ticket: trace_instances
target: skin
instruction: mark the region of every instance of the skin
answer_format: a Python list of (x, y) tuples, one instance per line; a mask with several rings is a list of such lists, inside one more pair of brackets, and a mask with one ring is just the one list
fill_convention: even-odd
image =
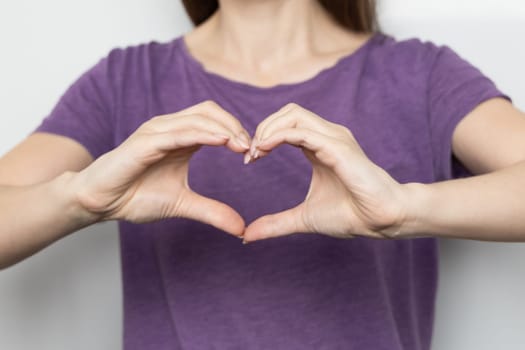
[[(400, 184), (368, 159), (349, 130), (294, 104), (289, 104), (262, 121), (252, 139), (236, 118), (211, 101), (206, 101), (182, 111), (153, 118), (142, 125), (117, 148), (94, 160), (83, 146), (71, 139), (46, 133), (36, 133), (21, 142), (0, 159), (0, 267), (7, 267), (31, 255), (57, 240), (83, 227), (105, 220), (126, 220), (134, 222), (147, 222), (169, 217), (185, 217), (205, 222), (248, 242), (300, 232), (322, 233), (341, 238), (349, 238), (359, 235), (377, 238), (401, 238), (425, 235), (499, 241), (525, 241), (525, 185), (525, 115), (504, 99), (492, 99), (481, 104), (461, 121), (454, 131), (452, 148), (455, 156), (479, 176), (431, 184)], [(206, 22), (185, 36), (189, 50), (208, 70), (236, 80), (263, 87), (306, 80), (364, 44), (370, 36), (350, 32), (336, 25), (315, 1), (293, 0), (222, 0), (219, 11)], [(314, 167), (311, 186), (303, 203), (286, 211), (262, 217), (247, 225), (235, 210), (222, 203), (201, 196), (189, 189), (187, 179), (188, 161), (201, 145), (223, 146), (252, 162), (267, 155), (284, 142), (301, 148)]]
[(247, 227), (244, 234), (246, 242), (301, 232), (321, 233), (340, 238), (351, 238), (356, 235), (378, 238), (403, 238), (429, 236), (461, 238), (481, 240), (516, 241), (525, 241), (524, 204), (524, 188), (525, 162), (523, 157), (525, 129), (525, 117), (504, 99), (494, 99), (481, 104), (458, 124), (453, 136), (453, 148), (460, 159), (481, 175), (469, 178), (426, 184), (415, 183), (399, 184), (383, 170), (368, 159), (349, 130), (343, 126), (332, 123), (297, 105), (291, 104), (264, 120), (258, 127), (252, 143), (250, 154), (257, 159), (266, 155), (281, 144), (286, 143), (300, 147), (312, 164), (313, 170), (311, 184), (304, 202), (289, 210), (259, 218)]

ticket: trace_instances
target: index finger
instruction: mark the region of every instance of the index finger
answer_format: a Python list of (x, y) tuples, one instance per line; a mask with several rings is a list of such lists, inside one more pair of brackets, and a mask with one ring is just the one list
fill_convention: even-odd
[(247, 138), (248, 139), (244, 141), (250, 142), (250, 136), (248, 132), (242, 125), (238, 119), (215, 102), (211, 100), (207, 100), (192, 106), (175, 114), (201, 114), (213, 119), (222, 124), (229, 129), (236, 135)]

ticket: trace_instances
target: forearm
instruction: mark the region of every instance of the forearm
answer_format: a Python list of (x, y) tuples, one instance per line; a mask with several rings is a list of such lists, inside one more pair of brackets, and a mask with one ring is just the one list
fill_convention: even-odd
[(57, 240), (71, 233), (96, 221), (95, 217), (90, 215), (79, 207), (76, 201), (73, 185), (73, 173), (67, 172), (50, 181), (30, 186), (0, 186), (0, 268), (5, 268), (31, 255)]
[(431, 236), (494, 241), (525, 241), (525, 161), (512, 166), (487, 174), (425, 185), (421, 184), (407, 184), (410, 201), (407, 219), (396, 236), (400, 237)]

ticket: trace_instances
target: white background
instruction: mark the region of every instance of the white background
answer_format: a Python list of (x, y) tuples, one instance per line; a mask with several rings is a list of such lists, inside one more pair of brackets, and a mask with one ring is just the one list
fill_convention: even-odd
[[(26, 136), (50, 110), (70, 83), (112, 48), (152, 40), (167, 41), (191, 28), (178, 0), (102, 0), (80, 1), (52, 0), (40, 1), (19, 0), (0, 2), (0, 103), (1, 109), (0, 154), (4, 153)], [(83, 230), (57, 243), (20, 264), (0, 272), (0, 349), (117, 349), (121, 347), (122, 313), (117, 230), (115, 223), (106, 223)], [(433, 350), (525, 349), (525, 246), (521, 244), (501, 244), (449, 240), (441, 242), (441, 273)], [(525, 111), (525, 4), (518, 0), (382, 0), (380, 9), (383, 29), (399, 38), (417, 37), (448, 45), (479, 67), (513, 98), (516, 105)]]

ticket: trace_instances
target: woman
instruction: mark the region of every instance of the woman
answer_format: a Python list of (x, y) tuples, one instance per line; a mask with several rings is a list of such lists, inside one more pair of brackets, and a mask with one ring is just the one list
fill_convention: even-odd
[[(398, 41), (376, 30), (372, 0), (343, 2), (291, 0), (248, 1), (222, 0), (217, 10), (212, 2), (185, 2), (197, 28), (168, 43), (152, 43), (114, 50), (75, 82), (36, 131), (0, 160), (0, 207), (0, 266), (9, 266), (82, 227), (104, 220), (119, 220), (124, 285), (126, 349), (429, 349), (436, 287), (436, 236), (489, 240), (525, 240), (525, 223), (520, 219), (525, 193), (520, 181), (525, 174), (525, 119), (492, 82), (451, 50), (415, 40)], [(19, 220), (30, 204), (31, 212)]]

